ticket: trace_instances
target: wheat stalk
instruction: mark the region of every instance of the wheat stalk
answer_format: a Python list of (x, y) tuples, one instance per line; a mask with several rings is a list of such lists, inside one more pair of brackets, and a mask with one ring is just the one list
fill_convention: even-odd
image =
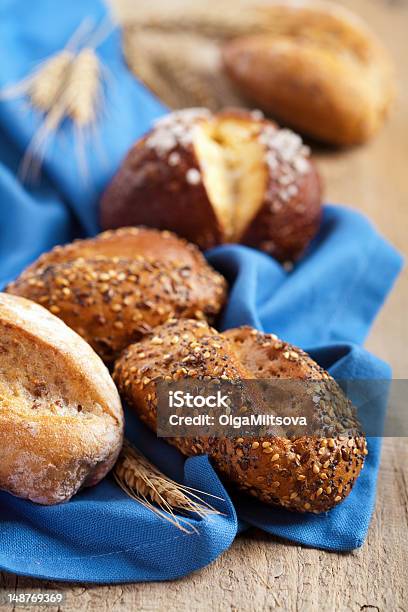
[(80, 169), (85, 173), (85, 129), (94, 125), (101, 105), (102, 93), (102, 66), (94, 49), (110, 34), (115, 25), (105, 20), (88, 39), (88, 44), (79, 51), (74, 51), (79, 44), (85, 44), (84, 35), (89, 34), (91, 21), (86, 17), (75, 32), (63, 50), (49, 57), (43, 62), (29, 75), (18, 83), (0, 92), (0, 99), (8, 99), (26, 95), (33, 107), (43, 113), (43, 119), (27, 148), (21, 164), (20, 173), (23, 180), (31, 176), (34, 177), (39, 173), (47, 145), (51, 136), (56, 132), (65, 118), (71, 119), (77, 136), (76, 144)]
[(75, 56), (75, 49), (92, 26), (93, 22), (89, 18), (85, 18), (81, 23), (62, 50), (50, 56), (43, 61), (26, 77), (17, 83), (5, 88), (0, 91), (0, 99), (10, 99), (27, 95), (30, 99), (31, 104), (40, 111), (47, 113), (52, 107), (62, 89), (72, 61)]
[(61, 101), (64, 106), (65, 114), (70, 117), (79, 128), (89, 125), (95, 121), (97, 110), (97, 105), (100, 98), (101, 84), (100, 80), (101, 74), (101, 68), (99, 59), (93, 48), (88, 47), (84, 47), (76, 57), (72, 63), (70, 71), (61, 97)]
[(9, 99), (28, 95), (33, 106), (45, 113), (51, 109), (59, 94), (63, 86), (68, 69), (74, 57), (74, 53), (68, 49), (64, 49), (43, 62), (27, 77), (16, 84), (5, 88), (0, 93), (0, 99)]
[(196, 528), (184, 517), (174, 514), (176, 509), (183, 512), (191, 512), (203, 517), (213, 514), (221, 513), (204, 501), (196, 494), (207, 495), (219, 499), (220, 498), (180, 484), (167, 477), (153, 464), (126, 440), (114, 469), (113, 474), (116, 481), (121, 488), (127, 495), (186, 533), (198, 532)]
[(223, 39), (251, 33), (265, 28), (265, 19), (259, 7), (233, 0), (228, 2), (224, 1), (201, 4), (197, 3), (189, 3), (184, 6), (167, 8), (161, 6), (159, 10), (149, 7), (141, 9), (139, 5), (132, 3), (118, 11), (123, 25), (128, 26), (139, 26), (144, 29), (149, 28), (161, 31), (195, 32), (208, 37), (218, 39)]
[[(171, 107), (196, 106), (204, 106), (214, 110), (222, 106), (222, 101), (215, 87), (212, 86), (213, 74), (213, 46), (205, 39), (201, 39), (205, 54), (205, 59), (200, 61), (196, 52), (197, 45), (196, 38), (190, 35), (169, 33), (161, 34), (157, 32), (141, 30), (133, 27), (125, 30), (123, 43), (126, 60), (133, 73)], [(211, 66), (208, 65), (208, 50), (211, 57)]]

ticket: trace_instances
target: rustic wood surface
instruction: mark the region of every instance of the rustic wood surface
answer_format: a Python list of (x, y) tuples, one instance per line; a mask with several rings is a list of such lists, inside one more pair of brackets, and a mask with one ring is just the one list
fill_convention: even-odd
[[(361, 549), (350, 554), (337, 554), (302, 548), (253, 530), (238, 538), (229, 551), (210, 566), (181, 580), (170, 583), (149, 583), (121, 586), (94, 586), (58, 584), (27, 579), (0, 573), (0, 590), (44, 591), (48, 589), (57, 589), (65, 593), (65, 602), (58, 608), (65, 611), (148, 610), (225, 611), (270, 610), (331, 612), (352, 610), (408, 611), (408, 485), (407, 481), (408, 447), (406, 439), (386, 439), (384, 443), (376, 509), (366, 542)], [(403, 252), (407, 253), (408, 203), (408, 82), (407, 55), (408, 3), (404, 0), (346, 0), (346, 4), (362, 15), (386, 42), (394, 57), (398, 69), (399, 101), (387, 126), (372, 143), (359, 149), (343, 152), (318, 151), (317, 155), (320, 168), (326, 181), (326, 200), (354, 206), (369, 215), (383, 233)], [(404, 272), (378, 318), (367, 343), (368, 348), (391, 363), (396, 378), (408, 377), (408, 274)]]

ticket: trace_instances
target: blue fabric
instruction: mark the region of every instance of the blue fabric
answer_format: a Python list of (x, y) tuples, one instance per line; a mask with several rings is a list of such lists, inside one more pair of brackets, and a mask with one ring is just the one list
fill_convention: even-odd
[[(208, 499), (224, 514), (205, 519), (190, 518), (198, 533), (186, 535), (125, 496), (110, 477), (93, 489), (83, 491), (67, 504), (47, 509), (0, 492), (0, 568), (20, 574), (68, 581), (111, 582), (173, 579), (208, 564), (230, 546), (239, 529), (249, 524), (298, 543), (329, 550), (352, 550), (363, 543), (373, 509), (381, 439), (370, 437), (368, 460), (350, 496), (339, 507), (323, 515), (295, 514), (242, 497), (232, 500), (205, 456), (184, 460), (180, 453), (145, 429), (132, 414), (127, 414), (127, 436), (169, 475), (225, 500)], [(339, 379), (389, 379), (390, 367), (360, 347), (402, 264), (399, 256), (362, 215), (345, 208), (326, 206), (321, 232), (306, 257), (289, 273), (267, 255), (237, 245), (218, 247), (208, 254), (209, 259), (228, 279), (232, 288), (222, 323), (223, 328), (249, 323), (310, 350), (315, 359)], [(148, 128), (151, 121), (166, 109), (129, 74), (122, 62), (119, 35), (117, 31), (97, 50), (113, 76), (107, 100), (109, 118), (100, 124), (100, 151), (88, 149), (89, 179), (85, 181), (78, 170), (70, 125), (64, 126), (63, 136), (56, 139), (47, 151), (42, 180), (34, 186), (23, 186), (16, 178), (19, 161), (39, 122), (38, 114), (27, 109), (26, 101), (0, 103), (0, 286), (16, 276), (23, 267), (44, 251), (75, 236), (94, 235), (98, 230), (96, 210), (99, 194), (132, 142)], [(42, 58), (62, 47), (86, 13), (100, 19), (105, 9), (101, 3), (89, 0), (79, 2), (40, 0), (30, 4), (12, 0), (3, 0), (0, 6), (0, 56), (3, 60), (0, 87), (18, 80)], [(385, 412), (385, 394), (368, 401), (370, 414), (382, 419)], [(360, 397), (352, 397), (358, 406)]]

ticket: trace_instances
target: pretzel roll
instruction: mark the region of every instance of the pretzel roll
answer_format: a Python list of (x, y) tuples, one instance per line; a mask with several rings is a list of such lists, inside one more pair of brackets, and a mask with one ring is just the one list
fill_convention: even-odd
[(141, 224), (171, 230), (206, 249), (227, 242), (236, 242), (262, 249), (280, 260), (294, 260), (300, 256), (318, 230), (321, 213), (321, 188), (318, 174), (300, 137), (289, 130), (281, 130), (275, 124), (264, 119), (258, 114), (231, 109), (213, 115), (207, 109), (185, 109), (173, 113), (157, 121), (151, 132), (135, 143), (101, 199), (101, 224), (104, 229)]

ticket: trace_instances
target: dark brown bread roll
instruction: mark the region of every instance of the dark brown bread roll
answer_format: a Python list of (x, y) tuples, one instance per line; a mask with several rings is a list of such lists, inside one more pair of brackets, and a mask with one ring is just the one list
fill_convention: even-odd
[(96, 485), (113, 466), (121, 448), (123, 437), (123, 414), (119, 396), (107, 369), (87, 343), (61, 321), (39, 305), (19, 297), (0, 293), (0, 489), (37, 503), (49, 505), (68, 501), (81, 487)]
[(242, 380), (284, 378), (316, 382), (315, 419), (320, 425), (321, 435), (292, 438), (279, 436), (223, 438), (207, 437), (185, 438), (171, 438), (170, 442), (187, 455), (207, 453), (218, 471), (241, 489), (265, 502), (275, 504), (297, 511), (324, 512), (343, 500), (349, 493), (363, 465), (366, 448), (366, 442), (360, 431), (352, 406), (333, 379), (305, 353), (273, 336), (245, 327), (219, 334), (204, 322), (181, 320), (167, 323), (156, 329), (154, 334), (143, 339), (139, 344), (130, 346), (115, 364), (114, 377), (123, 398), (150, 428), (156, 430), (157, 392), (157, 380), (171, 381), (189, 379), (238, 381)]
[(256, 113), (234, 110), (213, 114), (204, 109), (186, 109), (171, 114), (158, 121), (152, 131), (134, 145), (104, 194), (101, 203), (101, 225), (105, 229), (129, 225), (145, 225), (172, 230), (205, 249), (226, 242), (237, 242), (262, 249), (280, 260), (294, 260), (300, 256), (318, 230), (321, 213), (321, 186), (317, 171), (299, 136), (262, 118)]

